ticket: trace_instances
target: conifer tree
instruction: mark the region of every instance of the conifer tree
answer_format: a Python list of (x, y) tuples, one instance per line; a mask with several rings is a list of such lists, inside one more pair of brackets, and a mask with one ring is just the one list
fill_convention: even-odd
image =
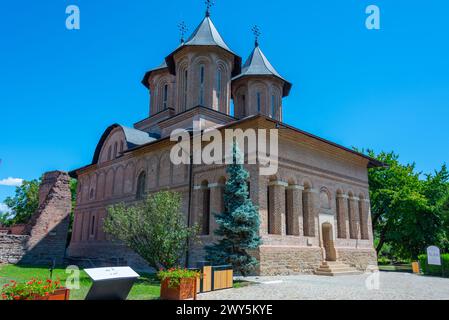
[(261, 240), (258, 234), (260, 223), (258, 211), (257, 207), (253, 204), (249, 196), (249, 192), (247, 183), (249, 176), (248, 172), (241, 163), (241, 155), (235, 143), (233, 144), (233, 164), (227, 166), (227, 172), (228, 178), (224, 192), (224, 212), (215, 215), (218, 227), (214, 234), (222, 238), (216, 243), (206, 247), (207, 256), (207, 260), (215, 265), (229, 264), (232, 265), (235, 272), (244, 276), (248, 275), (254, 270), (257, 265), (258, 261), (247, 252), (253, 250), (260, 246)]

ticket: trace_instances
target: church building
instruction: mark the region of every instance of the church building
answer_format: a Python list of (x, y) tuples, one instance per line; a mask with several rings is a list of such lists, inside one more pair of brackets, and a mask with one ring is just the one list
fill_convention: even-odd
[(261, 222), (259, 231), (263, 244), (253, 253), (260, 262), (256, 272), (260, 275), (280, 275), (299, 273), (333, 274), (364, 271), (368, 266), (377, 266), (377, 256), (373, 244), (368, 179), (368, 168), (383, 166), (380, 162), (347, 148), (288, 125), (289, 119), (283, 119), (283, 99), (289, 95), (293, 85), (277, 71), (264, 54), (257, 40), (245, 63), (225, 42), (212, 21), (208, 9), (204, 18), (188, 39), (182, 39), (181, 44), (164, 59), (162, 64), (146, 73), (142, 81), (149, 93), (149, 116), (129, 127), (115, 123), (107, 128), (98, 143), (91, 163), (69, 173), (78, 180), (78, 193), (71, 241), (67, 253), (73, 259), (120, 261), (136, 268), (145, 267), (145, 262), (136, 253), (110, 238), (102, 229), (108, 206), (122, 202), (131, 204), (154, 192), (168, 189), (182, 194), (182, 209), (188, 223), (201, 225), (200, 243), (189, 252), (188, 263), (191, 268), (204, 259), (204, 246), (216, 240), (214, 214), (223, 210), (223, 192), (226, 181), (226, 165), (200, 165), (196, 164), (172, 165), (169, 152), (175, 143), (170, 140), (172, 130), (181, 129), (191, 130), (193, 122), (200, 121), (206, 128), (227, 129), (279, 129), (279, 154), (277, 174), (270, 176), (260, 175), (260, 165), (244, 165), (251, 175), (248, 184), (252, 201), (258, 208)]

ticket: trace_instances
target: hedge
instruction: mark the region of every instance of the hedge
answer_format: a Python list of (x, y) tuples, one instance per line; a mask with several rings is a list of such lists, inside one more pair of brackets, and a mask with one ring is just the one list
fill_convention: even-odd
[(447, 277), (449, 278), (449, 254), (442, 254), (441, 257), (442, 266), (430, 265), (427, 264), (427, 255), (423, 254), (418, 257), (419, 259), (420, 266), (423, 273), (427, 275), (431, 275)]

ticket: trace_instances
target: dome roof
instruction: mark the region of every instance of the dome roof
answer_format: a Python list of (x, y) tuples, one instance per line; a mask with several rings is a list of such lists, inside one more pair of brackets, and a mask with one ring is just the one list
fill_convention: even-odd
[(163, 70), (168, 68), (166, 63), (164, 60), (163, 63), (157, 67), (150, 70), (146, 72), (142, 81), (142, 83), (145, 87), (149, 89), (148, 80), (152, 73), (156, 72), (157, 71)]
[(286, 80), (279, 74), (266, 57), (258, 45), (256, 46), (248, 58), (243, 67), (241, 73), (231, 80), (236, 80), (244, 77), (253, 76), (273, 76), (283, 81), (284, 83), (283, 96), (288, 96), (289, 93), (292, 86), (292, 84)]
[(175, 75), (175, 65), (173, 55), (178, 52), (184, 48), (191, 46), (215, 46), (221, 48), (234, 56), (234, 62), (233, 75), (240, 73), (241, 65), (241, 58), (230, 49), (223, 39), (208, 15), (206, 16), (187, 40), (187, 41), (183, 43), (173, 52), (168, 56), (167, 56), (165, 60), (170, 72)]

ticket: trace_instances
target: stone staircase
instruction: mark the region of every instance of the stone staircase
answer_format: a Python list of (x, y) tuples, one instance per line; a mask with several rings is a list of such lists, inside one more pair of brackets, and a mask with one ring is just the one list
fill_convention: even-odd
[(320, 267), (315, 270), (314, 273), (315, 275), (330, 276), (351, 275), (356, 275), (361, 274), (363, 273), (354, 268), (346, 264), (336, 261), (323, 261)]

